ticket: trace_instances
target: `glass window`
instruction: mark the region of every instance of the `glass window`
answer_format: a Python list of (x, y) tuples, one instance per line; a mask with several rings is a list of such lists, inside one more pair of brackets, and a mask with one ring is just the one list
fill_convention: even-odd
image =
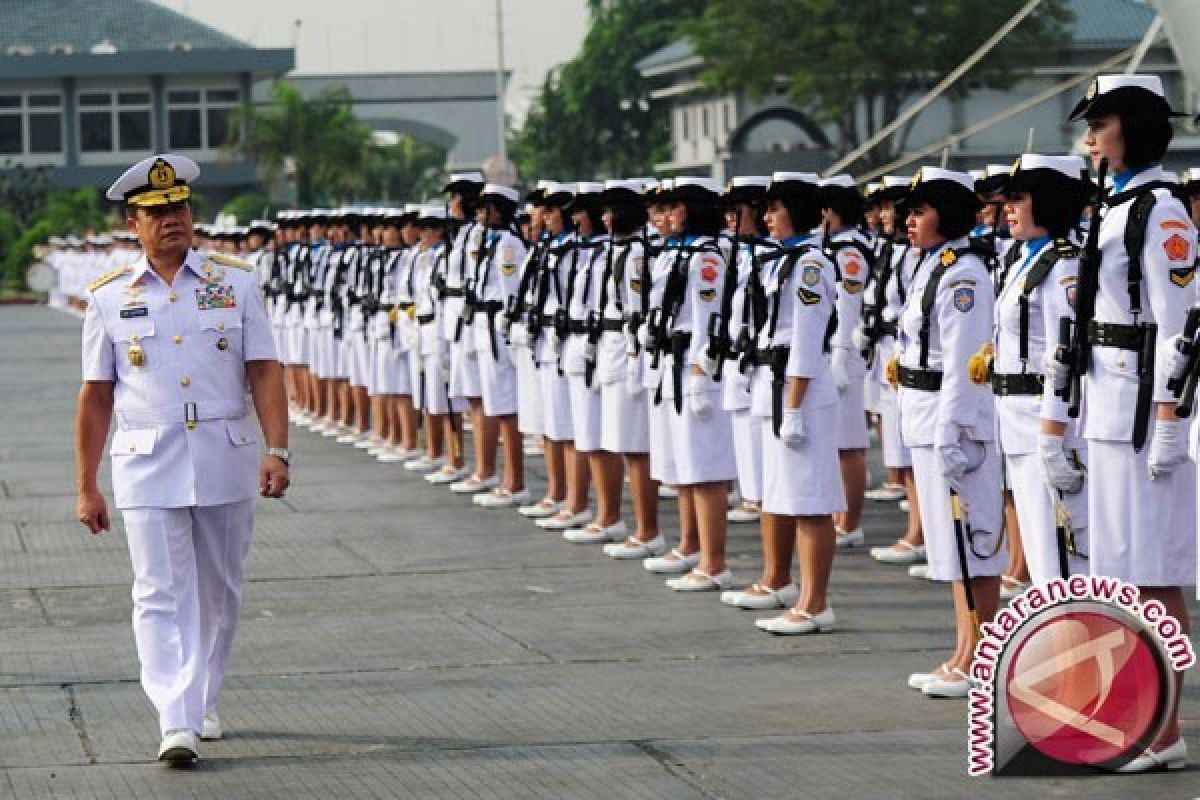
[(150, 105), (150, 94), (147, 92), (138, 92), (120, 92), (118, 95), (118, 103), (121, 105)]
[(2, 114), (0, 118), (0, 154), (10, 155), (23, 153), (22, 128), (22, 117), (14, 114)]
[(20, 95), (0, 95), (0, 108), (20, 108), (22, 104)]
[(197, 90), (173, 90), (168, 92), (168, 102), (175, 104), (194, 104), (200, 102), (200, 92)]
[(108, 106), (112, 104), (112, 97), (110, 93), (106, 92), (87, 92), (79, 94), (78, 102), (81, 107), (89, 107)]
[(61, 107), (62, 101), (61, 95), (55, 94), (31, 94), (28, 98), (28, 103), (30, 107), (41, 108), (56, 108)]
[(80, 112), (80, 147), (82, 152), (109, 152), (113, 150), (112, 114), (108, 111), (98, 112)]
[(209, 103), (231, 103), (235, 104), (239, 102), (240, 91), (236, 89), (218, 89), (214, 90), (208, 90), (206, 94), (206, 98)]
[(118, 113), (119, 149), (124, 151), (147, 150), (151, 148), (151, 119), (149, 111), (123, 110)]
[(34, 113), (29, 116), (29, 152), (35, 154), (42, 154), (59, 153), (63, 152), (62, 129), (62, 113)]
[(705, 138), (710, 137), (710, 112), (708, 107), (704, 106), (702, 109), (702, 133)]
[(201, 126), (201, 112), (197, 109), (175, 109), (168, 112), (169, 144), (170, 149), (198, 149), (202, 147)]
[(208, 108), (207, 113), (207, 143), (209, 148), (215, 149), (226, 145), (229, 132), (231, 109), (225, 108)]

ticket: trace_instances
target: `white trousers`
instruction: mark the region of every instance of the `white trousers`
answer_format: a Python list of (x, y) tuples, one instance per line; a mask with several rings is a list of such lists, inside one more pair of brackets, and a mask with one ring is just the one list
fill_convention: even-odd
[(204, 713), (216, 713), (223, 680), (230, 658), (241, 605), (242, 576), (253, 533), (254, 499), (216, 506), (160, 509), (144, 508), (122, 510), (135, 580), (133, 587), (133, 629), (140, 662), (142, 687), (158, 713), (161, 732), (184, 729), (200, 732)]
[[(1061, 575), (1056, 518), (1057, 492), (1047, 485), (1042, 477), (1039, 453), (1005, 456), (1006, 476), (1012, 492), (1020, 530), (1022, 547), (1032, 582), (1041, 585)], [(1062, 502), (1067, 510), (1075, 537), (1078, 551), (1084, 554), (1088, 553), (1087, 526), (1087, 487), (1076, 494), (1062, 496)], [(1088, 561), (1078, 556), (1068, 555), (1067, 564), (1070, 574), (1088, 574)]]

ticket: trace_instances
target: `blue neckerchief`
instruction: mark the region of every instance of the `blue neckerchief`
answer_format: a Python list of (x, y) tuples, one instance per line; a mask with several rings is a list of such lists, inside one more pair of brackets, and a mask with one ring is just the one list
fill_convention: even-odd
[(555, 236), (553, 240), (556, 244), (561, 243), (566, 240), (566, 238), (570, 236), (570, 231), (563, 231), (563, 232)]
[(673, 247), (677, 246), (681, 244), (681, 240), (677, 237), (673, 236), (669, 236), (665, 238), (664, 243), (666, 247)]
[(1035, 257), (1052, 239), (1048, 236), (1042, 236), (1026, 241), (1021, 244), (1021, 259), (1017, 267), (1015, 274), (1019, 274), (1029, 267), (1032, 263)]
[(339, 243), (332, 246), (332, 250), (335, 252), (340, 252), (345, 250), (349, 246), (345, 243)]
[(1137, 175), (1151, 168), (1156, 165), (1146, 165), (1141, 167), (1124, 170), (1114, 176), (1112, 190), (1114, 194), (1122, 192), (1131, 179)]
[(694, 243), (699, 237), (695, 235), (685, 235), (682, 240), (682, 245), (688, 246)]
[(991, 232), (990, 226), (981, 224), (976, 226), (970, 231), (970, 236), (975, 237), (982, 237)]
[(813, 236), (809, 234), (796, 234), (781, 241), (781, 246), (787, 248), (794, 247), (809, 241)]

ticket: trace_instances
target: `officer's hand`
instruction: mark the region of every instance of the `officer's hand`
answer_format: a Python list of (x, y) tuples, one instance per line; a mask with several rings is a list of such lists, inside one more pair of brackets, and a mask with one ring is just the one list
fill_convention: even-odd
[(831, 355), (831, 366), (832, 376), (835, 387), (838, 392), (845, 392), (849, 385), (850, 380), (849, 375), (849, 351), (841, 347), (833, 347)]
[(1082, 490), (1084, 482), (1084, 472), (1072, 464), (1064, 448), (1064, 436), (1043, 433), (1039, 435), (1038, 442), (1043, 478), (1047, 485), (1066, 493), (1073, 494)]
[(1153, 437), (1148, 458), (1148, 468), (1152, 481), (1168, 477), (1187, 457), (1186, 425), (1177, 420), (1156, 419)]
[(78, 497), (77, 512), (80, 523), (87, 527), (91, 534), (96, 534), (110, 530), (111, 526), (106, 502), (102, 494), (96, 490), (89, 492), (81, 492)]
[(1070, 367), (1058, 360), (1053, 352), (1047, 352), (1043, 357), (1043, 366), (1044, 378), (1046, 385), (1052, 386), (1056, 394), (1065, 391), (1069, 383), (1070, 375)]
[(783, 411), (780, 429), (780, 438), (787, 447), (796, 448), (802, 447), (807, 438), (807, 434), (803, 419), (803, 413), (800, 408), (790, 409), (786, 407)]
[(264, 457), (260, 466), (260, 493), (263, 497), (276, 498), (282, 498), (290, 484), (289, 467), (283, 460), (276, 456), (269, 455)]
[(707, 376), (695, 375), (690, 375), (688, 381), (684, 387), (690, 412), (699, 419), (703, 420), (708, 418), (712, 412), (712, 402), (708, 390)]
[(852, 339), (852, 343), (856, 350), (860, 351), (866, 351), (871, 345), (870, 339), (862, 326), (856, 326), (851, 335)]
[(1177, 334), (1168, 344), (1164, 367), (1167, 374), (1171, 380), (1182, 380), (1189, 360), (1187, 352), (1191, 346), (1191, 341), (1185, 338), (1182, 334)]

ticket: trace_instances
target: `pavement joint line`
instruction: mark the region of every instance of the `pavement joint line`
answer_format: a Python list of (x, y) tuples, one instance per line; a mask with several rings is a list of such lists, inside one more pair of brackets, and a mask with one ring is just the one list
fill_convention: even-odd
[(34, 601), (38, 607), (44, 622), (50, 627), (55, 627), (55, 623), (51, 615), (40, 590), (37, 588), (31, 588), (29, 591)]
[(350, 544), (340, 539), (333, 539), (333, 547), (338, 550), (347, 554), (352, 558), (361, 563), (371, 570), (370, 577), (382, 577), (383, 573), (373, 562), (353, 548)]
[(299, 513), (297, 508), (285, 497), (279, 497), (281, 498), (276, 498), (278, 502), (288, 509), (292, 513)]
[(97, 757), (91, 742), (82, 710), (80, 709), (74, 685), (68, 683), (60, 685), (67, 697), (68, 703), (68, 716), (78, 736), (82, 750), (90, 765), (97, 765)]
[(690, 769), (681, 761), (674, 758), (667, 752), (655, 746), (650, 740), (636, 740), (629, 742), (647, 757), (657, 763), (666, 773), (683, 782), (709, 800), (723, 800), (721, 795), (713, 794), (704, 784), (702, 778)]
[(6, 480), (0, 480), (0, 491), (2, 491), (3, 495), (6, 499), (14, 499), (10, 488)]
[(561, 663), (558, 659), (526, 642), (491, 623), (473, 614), (469, 609), (462, 612), (465, 617), (490, 630), (507, 640), (517, 645), (527, 652), (538, 656), (550, 663)]
[(21, 528), (22, 527), (20, 523), (16, 521), (12, 521), (14, 532), (23, 555), (28, 555), (28, 549)]

